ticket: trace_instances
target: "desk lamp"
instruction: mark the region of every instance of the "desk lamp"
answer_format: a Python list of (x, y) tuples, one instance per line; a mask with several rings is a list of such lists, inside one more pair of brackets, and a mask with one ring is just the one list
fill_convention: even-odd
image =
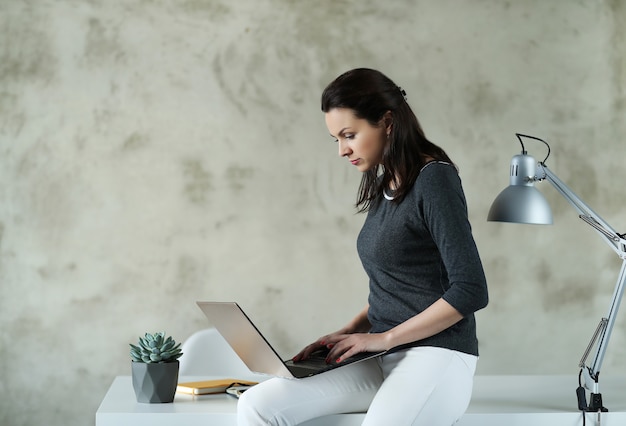
[[(552, 224), (552, 215), (549, 205), (544, 197), (534, 186), (535, 182), (546, 180), (570, 203), (579, 214), (579, 218), (594, 229), (599, 235), (617, 254), (623, 261), (609, 308), (608, 315), (602, 318), (580, 361), (579, 387), (576, 391), (580, 411), (596, 412), (608, 411), (603, 405), (599, 385), (599, 373), (623, 294), (626, 280), (626, 235), (618, 233), (589, 207), (546, 166), (546, 161), (550, 153), (550, 147), (544, 140), (531, 136), (515, 133), (522, 147), (522, 153), (512, 158), (510, 169), (510, 185), (501, 192), (494, 201), (488, 213), (488, 221), (492, 221), (534, 224)], [(544, 143), (547, 148), (547, 155), (543, 161), (538, 162), (526, 152), (522, 138), (533, 139)], [(587, 358), (595, 346), (596, 350), (591, 364), (587, 366)], [(587, 406), (586, 390), (590, 391), (590, 402)]]

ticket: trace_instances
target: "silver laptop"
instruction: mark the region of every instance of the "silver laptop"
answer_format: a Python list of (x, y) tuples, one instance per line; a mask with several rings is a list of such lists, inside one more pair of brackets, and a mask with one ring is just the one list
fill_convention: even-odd
[(325, 353), (318, 353), (306, 360), (298, 362), (284, 361), (273, 348), (237, 303), (233, 302), (199, 302), (198, 305), (210, 322), (224, 338), (241, 359), (252, 372), (288, 378), (302, 378), (315, 375), (329, 370), (383, 355), (387, 351), (361, 353), (338, 363), (325, 363)]

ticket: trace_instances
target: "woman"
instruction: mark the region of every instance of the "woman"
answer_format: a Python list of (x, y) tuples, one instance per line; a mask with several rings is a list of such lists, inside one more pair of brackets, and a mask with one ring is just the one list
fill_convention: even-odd
[(460, 418), (469, 404), (478, 353), (474, 312), (486, 306), (488, 299), (485, 276), (468, 220), (466, 202), (457, 170), (444, 150), (427, 140), (401, 89), (382, 73), (369, 69), (354, 69), (339, 76), (322, 93), (322, 107), (329, 132), (337, 142), (340, 156), (344, 157), (363, 174), (356, 205), (360, 212), (368, 212), (357, 242), (358, 253), (369, 278), (370, 291), (367, 305), (344, 327), (315, 341), (294, 357), (294, 362), (305, 359), (316, 350), (329, 349), (327, 362), (339, 362), (357, 353), (393, 349), (390, 353), (374, 359), (352, 364), (301, 380), (272, 379), (254, 387), (242, 395), (238, 407), (239, 425), (295, 425), (315, 417), (342, 412), (367, 411), (363, 426), (395, 425), (449, 426)]

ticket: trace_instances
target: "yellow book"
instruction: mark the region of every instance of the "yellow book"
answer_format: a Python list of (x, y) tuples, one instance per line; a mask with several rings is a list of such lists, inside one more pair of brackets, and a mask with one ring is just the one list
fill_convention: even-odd
[(257, 382), (253, 382), (228, 378), (224, 379), (208, 380), (189, 382), (179, 383), (177, 387), (177, 392), (195, 395), (211, 394), (224, 392), (229, 388), (233, 386), (252, 386), (257, 384)]

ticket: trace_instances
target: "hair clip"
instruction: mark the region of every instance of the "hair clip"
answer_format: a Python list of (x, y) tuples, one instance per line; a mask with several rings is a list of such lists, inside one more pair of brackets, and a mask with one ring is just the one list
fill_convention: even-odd
[(407, 101), (407, 95), (405, 90), (404, 90), (399, 86), (397, 86), (399, 90), (405, 101)]

